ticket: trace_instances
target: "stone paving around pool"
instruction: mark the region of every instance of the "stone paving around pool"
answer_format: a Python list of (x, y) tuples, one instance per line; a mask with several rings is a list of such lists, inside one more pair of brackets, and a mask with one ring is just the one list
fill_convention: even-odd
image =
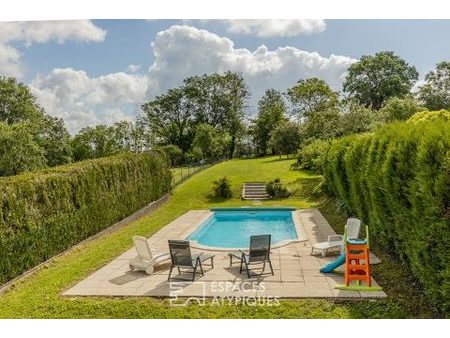
[[(302, 209), (294, 212), (296, 225), (299, 237), (298, 241), (273, 249), (271, 256), (274, 272), (273, 277), (267, 265), (264, 276), (247, 278), (246, 273), (239, 274), (239, 263), (229, 266), (230, 261), (226, 251), (206, 250), (193, 248), (193, 252), (202, 252), (215, 254), (213, 270), (204, 265), (205, 275), (197, 277), (195, 282), (167, 281), (170, 263), (162, 265), (151, 275), (136, 271), (130, 271), (128, 261), (137, 254), (133, 247), (62, 294), (66, 296), (141, 296), (170, 297), (175, 301), (177, 297), (192, 297), (198, 303), (211, 296), (216, 300), (222, 297), (227, 301), (234, 299), (256, 298), (268, 301), (273, 298), (383, 298), (387, 295), (381, 291), (363, 292), (334, 289), (336, 284), (344, 284), (344, 276), (342, 266), (338, 272), (323, 274), (318, 271), (322, 266), (336, 259), (334, 254), (324, 258), (317, 256), (311, 256), (311, 245), (317, 242), (327, 241), (328, 235), (336, 234), (321, 213), (316, 209)], [(193, 210), (184, 214), (160, 230), (148, 240), (151, 248), (161, 252), (168, 252), (168, 239), (184, 239), (201, 223), (211, 215), (210, 210)], [(379, 262), (377, 258), (371, 254), (371, 264)], [(177, 277), (188, 278), (191, 274), (176, 276), (176, 268), (173, 275)], [(260, 268), (255, 265), (254, 273), (260, 273)], [(372, 285), (377, 286), (376, 282), (372, 279)]]

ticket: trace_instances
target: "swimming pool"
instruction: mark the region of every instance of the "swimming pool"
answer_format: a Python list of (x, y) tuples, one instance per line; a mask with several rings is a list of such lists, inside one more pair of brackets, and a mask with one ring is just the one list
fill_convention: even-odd
[(270, 208), (265, 209), (261, 208), (231, 208), (229, 209), (221, 208), (212, 209), (213, 213), (207, 220), (200, 224), (194, 232), (189, 235), (187, 239), (198, 243), (203, 246), (222, 248), (248, 248), (250, 236), (264, 234), (272, 234), (271, 240), (272, 245), (288, 240), (294, 240), (298, 238), (297, 233), (292, 214), (295, 208), (284, 208), (280, 209)]

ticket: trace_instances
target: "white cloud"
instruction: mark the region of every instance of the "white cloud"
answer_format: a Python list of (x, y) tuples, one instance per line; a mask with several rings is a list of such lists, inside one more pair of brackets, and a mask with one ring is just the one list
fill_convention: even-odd
[(0, 75), (9, 76), (14, 76), (18, 77), (23, 75), (23, 68), (19, 61), (21, 56), (18, 50), (9, 45), (0, 43)]
[(127, 71), (132, 73), (136, 73), (137, 72), (141, 69), (141, 65), (130, 64), (127, 68)]
[(133, 75), (120, 72), (92, 78), (83, 71), (66, 68), (64, 69), (54, 69), (49, 75), (36, 77), (30, 85), (39, 102), (49, 114), (64, 118), (66, 125), (71, 132), (75, 132), (84, 127), (101, 123), (111, 123), (129, 118), (123, 112), (138, 103), (143, 101), (147, 87), (147, 80), (145, 76)]
[(313, 20), (311, 19), (286, 20), (280, 19), (253, 19), (245, 20), (234, 19), (225, 21), (228, 31), (233, 33), (248, 34), (252, 34), (261, 37), (290, 37), (305, 34), (310, 34), (324, 31), (326, 27), (325, 21), (320, 19)]
[(89, 20), (79, 20), (75, 21), (60, 21), (8, 22), (0, 23), (0, 42), (4, 42), (19, 41), (23, 42), (27, 45), (34, 43), (43, 43), (51, 41), (62, 43), (69, 40), (73, 40), (87, 42), (100, 42), (104, 41), (106, 35), (106, 31), (96, 26)]
[(23, 76), (24, 71), (24, 67), (21, 63), (21, 55), (17, 48), (12, 45), (12, 43), (21, 43), (26, 46), (30, 46), (34, 43), (45, 43), (51, 41), (55, 41), (59, 43), (64, 43), (65, 41), (72, 40), (84, 42), (99, 42), (104, 41), (106, 35), (106, 31), (96, 26), (89, 20), (80, 20), (76, 21), (58, 21), (26, 22), (0, 22), (0, 75), (19, 77)]
[(153, 43), (154, 61), (149, 68), (147, 74), (114, 73), (97, 77), (89, 77), (84, 71), (71, 69), (54, 69), (49, 75), (37, 77), (31, 85), (39, 101), (50, 114), (63, 117), (70, 131), (75, 132), (82, 127), (99, 123), (109, 123), (128, 118), (139, 104), (160, 94), (172, 87), (180, 85), (185, 77), (207, 73), (230, 71), (242, 73), (253, 95), (250, 103), (254, 112), (257, 101), (266, 89), (273, 88), (284, 91), (302, 78), (317, 77), (326, 81), (336, 90), (341, 89), (343, 78), (348, 67), (355, 60), (345, 56), (335, 55), (324, 57), (315, 52), (308, 52), (292, 47), (282, 47), (272, 50), (263, 45), (253, 51), (243, 48), (236, 48), (231, 40), (203, 30), (188, 26), (173, 26), (158, 33)]
[(264, 44), (253, 51), (243, 48), (235, 48), (233, 41), (225, 37), (221, 37), (207, 31), (188, 26), (172, 26), (166, 30), (158, 33), (152, 45), (155, 57), (155, 61), (149, 69), (149, 87), (148, 96), (152, 97), (171, 87), (179, 85), (185, 77), (207, 73), (228, 71), (241, 72), (247, 81), (253, 94), (254, 101), (259, 99), (265, 89), (272, 88), (283, 90), (293, 85), (301, 78), (317, 77), (326, 81), (335, 89), (340, 89), (347, 67), (356, 60), (349, 57), (332, 54), (328, 57), (324, 57), (315, 52), (308, 52), (292, 47), (280, 47), (274, 50), (269, 50)]

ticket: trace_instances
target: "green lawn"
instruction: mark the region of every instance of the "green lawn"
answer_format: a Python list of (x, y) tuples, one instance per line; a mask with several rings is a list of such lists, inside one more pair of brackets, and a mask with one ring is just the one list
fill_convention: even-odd
[[(148, 236), (188, 210), (206, 208), (214, 206), (239, 206), (252, 204), (240, 199), (241, 182), (255, 180), (269, 180), (279, 177), (287, 184), (294, 193), (289, 199), (265, 201), (262, 205), (287, 205), (299, 208), (316, 207), (320, 209), (334, 227), (340, 230), (345, 219), (336, 209), (336, 203), (331, 199), (314, 192), (316, 187), (320, 181), (320, 177), (311, 172), (294, 170), (289, 167), (294, 161), (272, 157), (247, 160), (234, 160), (221, 163), (195, 175), (177, 187), (168, 203), (149, 216), (143, 218), (122, 229), (77, 248), (58, 258), (37, 273), (16, 285), (13, 289), (0, 296), (0, 318), (377, 318), (430, 317), (435, 315), (420, 292), (414, 288), (408, 273), (402, 266), (380, 252), (376, 252), (384, 262), (374, 269), (375, 278), (381, 283), (390, 299), (371, 301), (286, 300), (276, 307), (232, 306), (208, 306), (170, 307), (167, 300), (148, 298), (64, 297), (59, 294), (131, 247), (131, 235), (138, 234)], [(234, 197), (229, 200), (217, 200), (210, 196), (211, 182), (226, 175), (232, 182)]]

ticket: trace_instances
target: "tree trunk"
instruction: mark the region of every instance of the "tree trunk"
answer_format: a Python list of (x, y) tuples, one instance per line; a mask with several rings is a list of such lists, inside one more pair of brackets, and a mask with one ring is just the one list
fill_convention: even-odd
[(234, 135), (232, 135), (229, 151), (229, 159), (232, 159), (233, 157), (236, 145), (236, 136)]

